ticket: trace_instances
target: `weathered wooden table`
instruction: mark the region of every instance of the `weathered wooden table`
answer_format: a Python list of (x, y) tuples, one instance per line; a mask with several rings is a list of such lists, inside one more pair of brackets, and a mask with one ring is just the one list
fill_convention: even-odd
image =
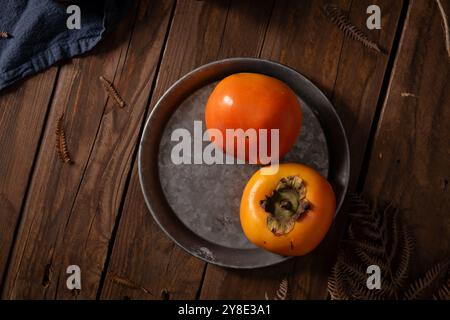
[[(137, 147), (145, 119), (157, 100), (173, 82), (197, 66), (225, 57), (250, 56), (278, 61), (299, 71), (321, 88), (332, 101), (344, 123), (350, 141), (352, 165), (351, 191), (361, 191), (373, 202), (393, 202), (404, 210), (417, 242), (414, 271), (419, 273), (438, 258), (450, 254), (450, 88), (450, 65), (446, 50), (441, 18), (435, 1), (339, 0), (339, 5), (349, 12), (351, 20), (384, 48), (385, 54), (376, 53), (345, 37), (323, 14), (324, 1), (177, 0), (137, 0), (119, 28), (91, 53), (56, 66), (0, 92), (0, 281), (2, 298), (65, 299), (212, 299), (216, 298), (263, 299), (266, 292), (271, 296), (283, 278), (288, 277), (291, 298), (327, 298), (327, 275), (334, 261), (337, 243), (345, 224), (345, 217), (341, 215), (325, 240), (312, 254), (267, 269), (248, 271), (229, 270), (207, 264), (187, 254), (166, 238), (154, 222), (143, 201), (137, 174)], [(75, 163), (69, 166), (60, 163), (55, 150), (55, 130), (58, 118), (65, 113), (66, 136)], [(108, 98), (98, 79), (102, 75), (112, 80), (128, 104), (123, 110)], [(378, 4), (382, 10), (382, 30), (369, 31), (365, 28), (367, 6)], [(68, 291), (66, 268), (72, 264), (80, 265), (82, 272), (82, 290)], [(450, 3), (442, 1), (449, 13)]]

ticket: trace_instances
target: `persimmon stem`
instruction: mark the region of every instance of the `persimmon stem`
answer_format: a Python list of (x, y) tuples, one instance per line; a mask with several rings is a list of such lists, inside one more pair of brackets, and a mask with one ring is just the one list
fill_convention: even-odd
[(279, 181), (275, 190), (263, 200), (261, 201), (261, 205), (267, 214), (267, 228), (276, 235), (279, 236), (289, 233), (293, 228), (298, 218), (310, 208), (310, 204), (306, 197), (306, 186), (303, 180), (297, 176), (289, 176), (283, 178)]

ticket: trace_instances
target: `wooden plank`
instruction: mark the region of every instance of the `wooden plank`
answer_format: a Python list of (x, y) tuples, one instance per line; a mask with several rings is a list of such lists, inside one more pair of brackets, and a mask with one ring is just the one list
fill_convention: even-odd
[(222, 43), (218, 57), (220, 59), (232, 57), (251, 57), (258, 56), (263, 46), (265, 36), (274, 6), (274, 1), (270, 0), (258, 1), (254, 0), (246, 1), (232, 0), (227, 18), (225, 30), (223, 36)]
[(382, 20), (382, 30), (367, 31), (371, 38), (375, 40), (387, 54), (374, 54), (366, 49), (357, 42), (353, 41), (345, 41), (333, 95), (333, 102), (342, 120), (348, 136), (351, 153), (351, 171), (350, 189), (355, 190), (360, 173), (375, 113), (389, 57), (397, 28), (402, 28), (398, 24), (403, 5), (401, 1), (353, 1), (350, 16), (351, 20), (363, 30), (367, 30), (365, 26), (368, 15), (364, 14), (368, 5), (377, 5), (381, 8)]
[[(364, 192), (368, 199), (381, 205), (391, 202), (402, 211), (403, 215), (415, 238), (415, 250), (410, 268), (412, 277), (418, 277), (433, 264), (450, 256), (450, 185), (450, 83), (450, 62), (447, 55), (442, 20), (435, 1), (413, 1), (410, 8), (388, 91), (375, 139), (369, 167), (368, 175), (364, 188)], [(450, 2), (442, 1), (448, 16), (450, 13)]]
[[(43, 141), (27, 201), (4, 293), (4, 298), (56, 298), (60, 299), (81, 298), (95, 298), (119, 207), (144, 115), (172, 9), (172, 1), (143, 1), (134, 3), (127, 17), (116, 31), (91, 55), (77, 59), (62, 68)], [(68, 144), (74, 163), (70, 165), (62, 164), (57, 157), (54, 146), (56, 121), (63, 112), (65, 116), (65, 125)], [(70, 265), (79, 265), (82, 273), (82, 288), (80, 292), (68, 290), (66, 286), (66, 268)], [(127, 103), (126, 108), (120, 108), (112, 99), (108, 99), (98, 76), (112, 80)]]
[[(336, 27), (327, 20), (322, 11), (326, 1), (303, 2), (295, 1), (277, 1), (262, 52), (262, 57), (278, 61), (294, 68), (310, 79), (330, 97), (342, 119), (350, 140), (352, 152), (352, 181), (356, 181), (362, 160), (357, 154), (364, 152), (382, 83), (388, 60), (388, 55), (380, 55), (369, 51), (353, 40), (344, 39)], [(266, 292), (268, 297), (272, 298), (284, 278), (288, 279), (290, 297), (296, 299), (308, 298), (317, 299), (324, 299), (328, 296), (326, 287), (328, 274), (333, 262), (337, 244), (345, 218), (341, 215), (321, 245), (311, 254), (271, 268), (243, 272), (226, 270), (215, 266), (208, 266), (201, 297), (209, 299), (264, 299)], [(377, 41), (389, 52), (393, 41), (402, 6), (402, 2), (380, 1), (341, 1), (340, 6), (345, 10), (349, 7), (351, 20), (364, 31), (367, 16), (365, 14), (367, 6), (377, 4), (382, 8), (383, 16), (382, 31), (368, 32), (373, 39)], [(357, 128), (364, 128), (360, 133)]]
[[(164, 236), (151, 217), (143, 200), (135, 163), (134, 171), (127, 196), (103, 292), (101, 298), (164, 299), (194, 299), (200, 286), (204, 267), (204, 263), (181, 250)], [(232, 1), (227, 15), (228, 1), (194, 1), (184, 0), (178, 2), (173, 23), (158, 79), (158, 85), (151, 105), (153, 106), (166, 89), (181, 76), (196, 67), (221, 57), (238, 56), (255, 56), (260, 52), (273, 3), (272, 1)], [(124, 279), (130, 281), (126, 286)]]
[(53, 67), (48, 70), (16, 84), (10, 88), (3, 90), (0, 96), (0, 214), (0, 289), (3, 275), (6, 269), (7, 259), (12, 246), (13, 237), (19, 218), (25, 192), (28, 184), (33, 162), (40, 142), (40, 138), (54, 85), (58, 67)]

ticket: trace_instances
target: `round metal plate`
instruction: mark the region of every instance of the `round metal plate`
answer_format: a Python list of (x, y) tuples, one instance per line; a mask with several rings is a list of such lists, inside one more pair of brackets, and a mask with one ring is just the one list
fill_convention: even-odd
[[(239, 224), (239, 209), (240, 197), (247, 180), (259, 167), (254, 165), (198, 164), (174, 164), (171, 158), (173, 147), (179, 142), (170, 140), (175, 129), (186, 129), (193, 138), (195, 134), (194, 121), (198, 121), (197, 125), (203, 123), (205, 103), (216, 82), (231, 74), (243, 72), (251, 72), (265, 74), (282, 80), (294, 90), (301, 102), (303, 114), (302, 132), (295, 146), (282, 162), (300, 162), (313, 167), (329, 180), (336, 194), (338, 211), (343, 202), (349, 180), (350, 162), (348, 144), (343, 127), (333, 107), (323, 93), (307, 79), (292, 69), (276, 63), (264, 60), (251, 58), (233, 58), (210, 63), (191, 72), (176, 82), (163, 96), (153, 110), (146, 124), (139, 151), (139, 176), (145, 200), (155, 220), (166, 234), (176, 243), (190, 253), (210, 263), (233, 268), (254, 268), (272, 265), (290, 258), (270, 253), (254, 246), (245, 237)], [(192, 160), (195, 156), (195, 151), (203, 152), (192, 147)]]

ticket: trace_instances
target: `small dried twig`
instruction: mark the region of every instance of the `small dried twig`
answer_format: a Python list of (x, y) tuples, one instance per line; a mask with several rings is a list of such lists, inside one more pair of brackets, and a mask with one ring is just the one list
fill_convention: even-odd
[(103, 85), (109, 96), (110, 97), (115, 100), (120, 107), (123, 108), (127, 105), (126, 104), (122, 97), (120, 95), (117, 90), (114, 86), (112, 82), (106, 79), (105, 77), (101, 76), (99, 78), (101, 81)]
[(344, 32), (345, 36), (358, 41), (362, 43), (366, 47), (371, 49), (379, 53), (383, 52), (378, 45), (374, 42), (369, 39), (366, 34), (365, 34), (352, 23), (338, 6), (329, 4), (325, 6), (325, 13), (330, 20), (336, 24), (340, 30)]
[(4, 31), (0, 31), (0, 38), (9, 38), (9, 33)]
[(444, 31), (445, 35), (445, 40), (446, 48), (448, 55), (449, 60), (450, 58), (450, 30), (449, 26), (448, 19), (443, 6), (441, 0), (436, 0), (440, 13), (442, 18)]
[(418, 98), (418, 96), (412, 93), (406, 92), (402, 92), (401, 95), (401, 97), (405, 97)]
[(109, 280), (115, 283), (131, 289), (141, 290), (145, 293), (153, 296), (153, 295), (149, 290), (142, 286), (137, 284), (133, 281), (125, 277), (119, 275), (113, 272), (108, 272), (109, 278)]
[(68, 164), (72, 163), (72, 162), (69, 151), (68, 150), (66, 138), (64, 128), (64, 114), (62, 114), (58, 120), (57, 122), (56, 135), (56, 149), (59, 156), (59, 157), (63, 163)]

